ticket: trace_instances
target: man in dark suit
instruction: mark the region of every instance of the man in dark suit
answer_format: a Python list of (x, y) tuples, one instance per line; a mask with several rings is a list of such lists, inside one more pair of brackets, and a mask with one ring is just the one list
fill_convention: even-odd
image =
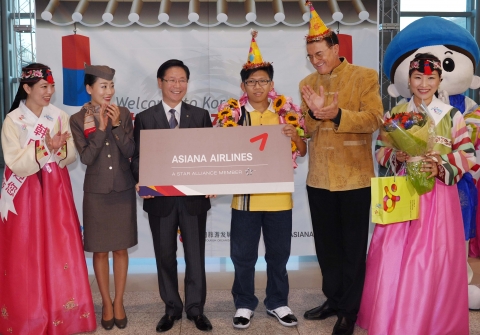
[[(165, 314), (158, 323), (156, 328), (156, 332), (165, 332), (172, 328), (175, 320), (182, 319), (183, 304), (178, 291), (178, 283), (176, 253), (177, 247), (177, 228), (181, 229), (186, 264), (185, 279), (185, 309), (188, 319), (194, 321), (197, 328), (204, 331), (212, 330), (212, 325), (203, 312), (206, 296), (205, 257), (205, 237), (207, 213), (211, 206), (209, 196), (185, 196), (171, 197), (163, 196), (157, 197), (145, 196), (143, 208), (148, 214), (153, 239), (160, 295), (165, 304)], [(131, 163), (132, 170), (138, 184), (139, 178), (140, 133), (142, 129), (160, 129), (191, 128), (213, 127), (210, 116), (207, 110), (193, 106), (182, 101), (186, 93), (190, 73), (188, 68), (182, 61), (173, 59), (167, 61), (160, 66), (157, 73), (158, 86), (162, 91), (163, 100), (158, 104), (136, 115), (134, 128), (135, 150)], [(175, 143), (164, 143), (161, 145), (175, 145)]]

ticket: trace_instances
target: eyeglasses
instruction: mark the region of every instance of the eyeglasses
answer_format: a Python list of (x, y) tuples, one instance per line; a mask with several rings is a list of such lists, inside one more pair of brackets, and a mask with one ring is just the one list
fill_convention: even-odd
[(166, 82), (170, 85), (173, 85), (177, 83), (181, 85), (183, 85), (187, 84), (188, 80), (186, 79), (163, 79), (162, 77), (162, 81), (165, 82)]
[(264, 79), (256, 80), (251, 79), (247, 80), (243, 83), (247, 86), (251, 86), (252, 87), (256, 86), (257, 82), (260, 86), (264, 86), (271, 82), (271, 80)]
[(320, 60), (323, 59), (325, 55), (323, 54), (328, 50), (333, 46), (331, 46), (326, 49), (321, 51), (316, 52), (313, 56), (311, 55), (307, 55), (306, 57), (311, 63), (315, 57), (316, 60)]

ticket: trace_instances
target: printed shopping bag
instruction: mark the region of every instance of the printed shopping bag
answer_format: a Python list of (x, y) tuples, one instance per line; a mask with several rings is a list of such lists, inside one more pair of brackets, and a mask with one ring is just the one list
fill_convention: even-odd
[(419, 215), (419, 196), (412, 185), (407, 181), (407, 177), (391, 176), (389, 177), (377, 177), (371, 179), (371, 214), (372, 222), (379, 224), (387, 224), (418, 219)]

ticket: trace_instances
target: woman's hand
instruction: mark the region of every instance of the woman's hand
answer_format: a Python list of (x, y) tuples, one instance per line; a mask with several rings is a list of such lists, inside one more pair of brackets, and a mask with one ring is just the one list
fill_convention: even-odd
[(437, 158), (433, 156), (428, 156), (422, 160), (422, 166), (420, 170), (422, 172), (431, 172), (431, 174), (426, 178), (429, 179), (437, 176), (438, 174)]
[(53, 138), (50, 136), (50, 132), (48, 128), (45, 137), (45, 144), (46, 144), (49, 151), (55, 151), (62, 147), (66, 142), (66, 140), (72, 135), (68, 132), (62, 133), (59, 131), (55, 134)]
[(437, 164), (441, 164), (442, 163), (442, 159), (440, 154), (438, 152), (434, 151), (428, 151), (425, 156), (428, 157), (432, 158)]
[(120, 124), (120, 111), (118, 106), (113, 104), (108, 106), (107, 107), (106, 114), (112, 121), (112, 125), (113, 127), (121, 125)]
[(99, 116), (99, 125), (98, 129), (102, 131), (105, 131), (106, 128), (108, 123), (108, 116), (109, 118), (107, 111), (106, 111), (108, 106), (105, 102), (101, 107), (100, 109)]
[(409, 159), (409, 158), (408, 154), (404, 153), (406, 152), (400, 151), (396, 151), (396, 160), (402, 163)]

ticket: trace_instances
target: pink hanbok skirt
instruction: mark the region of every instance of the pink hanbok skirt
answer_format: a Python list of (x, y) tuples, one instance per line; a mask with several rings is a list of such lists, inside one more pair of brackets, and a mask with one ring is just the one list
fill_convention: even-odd
[(434, 189), (420, 197), (420, 215), (418, 220), (387, 225), (376, 225), (368, 253), (365, 283), (357, 324), (367, 330), (370, 335), (469, 335), (468, 290), (464, 234), (458, 192), (456, 186), (448, 186), (437, 180)]

